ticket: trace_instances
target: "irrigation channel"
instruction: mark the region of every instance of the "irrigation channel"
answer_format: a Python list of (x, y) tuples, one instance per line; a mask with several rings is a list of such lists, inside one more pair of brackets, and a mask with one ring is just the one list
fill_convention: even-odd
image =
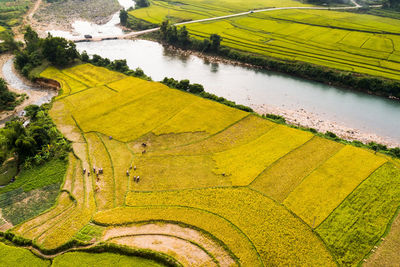
[[(400, 105), (398, 101), (334, 87), (274, 72), (255, 69), (207, 60), (193, 55), (170, 50), (155, 42), (143, 40), (109, 40), (98, 42), (88, 42), (76, 43), (79, 51), (87, 51), (89, 55), (97, 54), (112, 60), (119, 59), (126, 59), (131, 70), (139, 67), (156, 81), (160, 81), (165, 77), (172, 77), (176, 79), (188, 79), (193, 83), (203, 84), (208, 92), (224, 97), (237, 103), (249, 106), (260, 113), (273, 113), (283, 115), (289, 122), (315, 128), (321, 131), (332, 131), (345, 138), (353, 138), (365, 141), (373, 140), (391, 145), (400, 146)], [(77, 21), (73, 24), (74, 32), (52, 31), (53, 35), (73, 39), (88, 34), (97, 37), (124, 34), (118, 26), (119, 19), (116, 13), (109, 22), (103, 25), (98, 25), (87, 22)], [(133, 1), (127, 0), (120, 0), (120, 4), (126, 8), (130, 7)]]

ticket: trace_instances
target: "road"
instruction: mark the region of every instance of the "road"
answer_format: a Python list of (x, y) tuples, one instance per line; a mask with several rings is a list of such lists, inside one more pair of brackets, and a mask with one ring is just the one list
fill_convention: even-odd
[[(241, 16), (248, 15), (255, 13), (265, 12), (279, 10), (301, 9), (322, 10), (342, 10), (357, 9), (361, 7), (355, 0), (350, 0), (354, 6), (346, 7), (286, 7), (270, 8), (255, 10), (239, 13), (228, 15), (210, 18), (195, 20), (173, 24), (177, 26), (195, 23), (198, 23), (210, 21), (225, 19)], [(114, 39), (125, 39), (138, 36), (149, 33), (154, 32), (159, 30), (159, 27), (155, 28), (141, 31), (127, 33), (127, 34), (116, 36), (108, 36), (96, 38), (88, 39), (84, 38), (72, 40), (75, 42), (81, 42), (100, 41)], [(380, 7), (378, 6), (370, 6), (373, 7)]]

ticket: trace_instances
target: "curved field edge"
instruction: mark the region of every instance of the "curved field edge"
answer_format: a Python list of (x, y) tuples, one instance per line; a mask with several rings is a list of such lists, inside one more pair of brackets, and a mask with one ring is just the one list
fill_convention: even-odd
[(131, 206), (154, 205), (170, 205), (187, 206), (208, 211), (228, 220), (238, 227), (241, 231), (247, 235), (252, 242), (259, 253), (264, 265), (285, 264), (292, 264), (294, 261), (296, 264), (331, 265), (335, 265), (334, 260), (324, 245), (303, 222), (296, 217), (285, 208), (257, 192), (244, 188), (211, 188), (207, 189), (172, 191), (152, 192), (130, 192), (127, 196), (127, 205)]
[(258, 253), (251, 241), (243, 232), (229, 221), (216, 214), (204, 210), (187, 207), (175, 206), (147, 206), (145, 207), (125, 207), (98, 213), (94, 217), (94, 222), (100, 225), (109, 226), (117, 226), (128, 225), (132, 223), (157, 222), (172, 223), (188, 227), (201, 232), (210, 237), (226, 249), (235, 260), (240, 262), (244, 266), (248, 265), (253, 266), (258, 266), (263, 264)]
[[(79, 254), (92, 258), (92, 260), (98, 260), (106, 256), (113, 255), (112, 257), (122, 257), (124, 262), (129, 263), (129, 261), (136, 263), (144, 262), (151, 265), (143, 265), (146, 266), (162, 266), (181, 267), (182, 265), (172, 257), (167, 254), (144, 249), (136, 249), (121, 245), (106, 243), (100, 243), (96, 245), (88, 247), (79, 247), (73, 248), (51, 255), (42, 254), (42, 252), (31, 246), (17, 247), (12, 244), (8, 245), (0, 241), (0, 264), (7, 266), (54, 266), (59, 266), (58, 263), (65, 263), (65, 258), (72, 254), (75, 254), (74, 258), (79, 258)], [(71, 266), (71, 262), (68, 262), (69, 266)], [(76, 266), (74, 263), (72, 266)]]

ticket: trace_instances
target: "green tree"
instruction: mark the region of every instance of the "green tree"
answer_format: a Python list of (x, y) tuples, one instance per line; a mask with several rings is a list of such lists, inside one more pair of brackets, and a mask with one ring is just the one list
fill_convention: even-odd
[(210, 48), (211, 50), (217, 52), (219, 50), (221, 43), (222, 39), (221, 36), (220, 36), (216, 34), (212, 34), (211, 36), (210, 34), (210, 43), (211, 41)]
[(29, 26), (27, 26), (25, 31), (24, 38), (24, 39), (28, 53), (31, 53), (38, 50), (40, 45), (40, 39), (37, 33)]
[(178, 30), (177, 37), (178, 43), (183, 46), (185, 46), (189, 45), (191, 41), (190, 40), (189, 32), (187, 31), (186, 26), (184, 26)]
[(16, 95), (8, 90), (7, 84), (4, 79), (0, 78), (0, 111), (6, 109), (10, 106), (10, 104), (15, 102), (16, 98)]
[(150, 2), (147, 0), (134, 0), (136, 4), (135, 7), (137, 8), (141, 8), (150, 6)]
[(128, 18), (128, 12), (124, 9), (123, 8), (120, 12), (119, 16), (121, 25), (126, 26)]
[(169, 26), (169, 22), (168, 20), (164, 20), (161, 24), (160, 29), (161, 36), (163, 40), (166, 40), (167, 31)]
[(15, 41), (13, 37), (10, 33), (6, 32), (4, 35), (3, 39), (4, 41), (3, 46), (4, 44), (5, 49), (11, 52), (19, 51), (21, 46), (21, 43)]
[(47, 59), (53, 64), (60, 66), (64, 66), (70, 63), (79, 56), (78, 52), (77, 52), (75, 44), (71, 41), (67, 41), (66, 39), (59, 37), (53, 37), (49, 34), (43, 42), (42, 48), (42, 52), (43, 56)]

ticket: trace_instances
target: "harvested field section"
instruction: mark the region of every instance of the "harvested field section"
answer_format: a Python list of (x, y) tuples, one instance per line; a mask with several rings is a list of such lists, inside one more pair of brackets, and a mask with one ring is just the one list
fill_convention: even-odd
[(71, 153), (70, 152), (68, 159), (69, 163), (65, 179), (62, 189), (68, 191), (68, 192), (72, 192), (73, 187), (75, 178), (75, 168), (77, 163), (78, 165), (78, 161), (75, 156)]
[(247, 185), (250, 183), (266, 168), (274, 162), (294, 149), (300, 146), (313, 137), (311, 133), (304, 132), (283, 126), (278, 125), (260, 137), (249, 143), (214, 155), (214, 159), (216, 162), (216, 167), (214, 170), (217, 174), (221, 174), (229, 177), (232, 181), (233, 185)]
[(313, 228), (316, 228), (354, 189), (374, 171), (387, 161), (383, 158), (375, 155), (368, 151), (350, 146), (346, 146), (312, 173), (288, 196), (284, 202), (285, 205), (294, 212)]
[[(324, 266), (335, 266), (333, 260), (321, 241), (317, 238), (307, 226), (282, 206), (256, 192), (246, 188), (217, 188), (215, 189), (208, 189), (188, 190), (146, 193), (132, 192), (128, 193), (127, 198), (127, 204), (132, 206), (145, 205), (182, 205), (205, 210), (216, 214), (228, 220), (235, 225), (248, 236), (258, 251), (265, 265), (289, 265), (294, 262), (300, 265), (304, 264)], [(210, 224), (216, 223), (210, 220)]]
[(362, 260), (370, 252), (380, 239), (388, 227), (400, 206), (400, 169), (390, 163), (387, 163), (374, 172), (371, 176), (357, 187), (330, 215), (317, 229), (318, 233), (334, 253), (340, 265), (351, 265), (356, 264)]
[(72, 117), (69, 111), (70, 106), (68, 102), (60, 100), (53, 103), (52, 108), (49, 113), (57, 127), (64, 136), (69, 140), (73, 142), (84, 142), (80, 131)]
[[(260, 259), (256, 250), (248, 238), (236, 227), (226, 220), (219, 216), (203, 210), (185, 207), (171, 206), (150, 206), (146, 207), (140, 207), (118, 208), (96, 214), (93, 220), (97, 223), (109, 225), (118, 224), (128, 224), (137, 222), (141, 222), (153, 220), (163, 222), (176, 222), (180, 224), (184, 224), (190, 227), (194, 227), (205, 235), (212, 238), (215, 241), (222, 242), (221, 246), (225, 245), (243, 266), (257, 266), (261, 265)], [(111, 227), (109, 233), (114, 233), (113, 229), (119, 229)], [(108, 238), (106, 233), (105, 238)]]
[(344, 145), (318, 137), (313, 137), (312, 139), (300, 147), (294, 150), (279, 160), (268, 168), (254, 180), (250, 187), (259, 191), (267, 195), (280, 202), (283, 202), (288, 195), (298, 186), (305, 177), (322, 164), (341, 149)]
[[(67, 218), (63, 218), (63, 220), (60, 220), (58, 224), (54, 226), (42, 236), (36, 240), (39, 245), (47, 249), (55, 249), (61, 246), (72, 239), (91, 219), (94, 212), (95, 212), (96, 208), (92, 192), (92, 188), (87, 186), (91, 186), (91, 183), (86, 181), (91, 178), (84, 176), (80, 175), (83, 177), (82, 183), (78, 185), (82, 186), (84, 194), (83, 198), (84, 202), (78, 202), (76, 207)], [(82, 180), (80, 179), (74, 179), (77, 181)], [(77, 184), (74, 186), (78, 186)]]

